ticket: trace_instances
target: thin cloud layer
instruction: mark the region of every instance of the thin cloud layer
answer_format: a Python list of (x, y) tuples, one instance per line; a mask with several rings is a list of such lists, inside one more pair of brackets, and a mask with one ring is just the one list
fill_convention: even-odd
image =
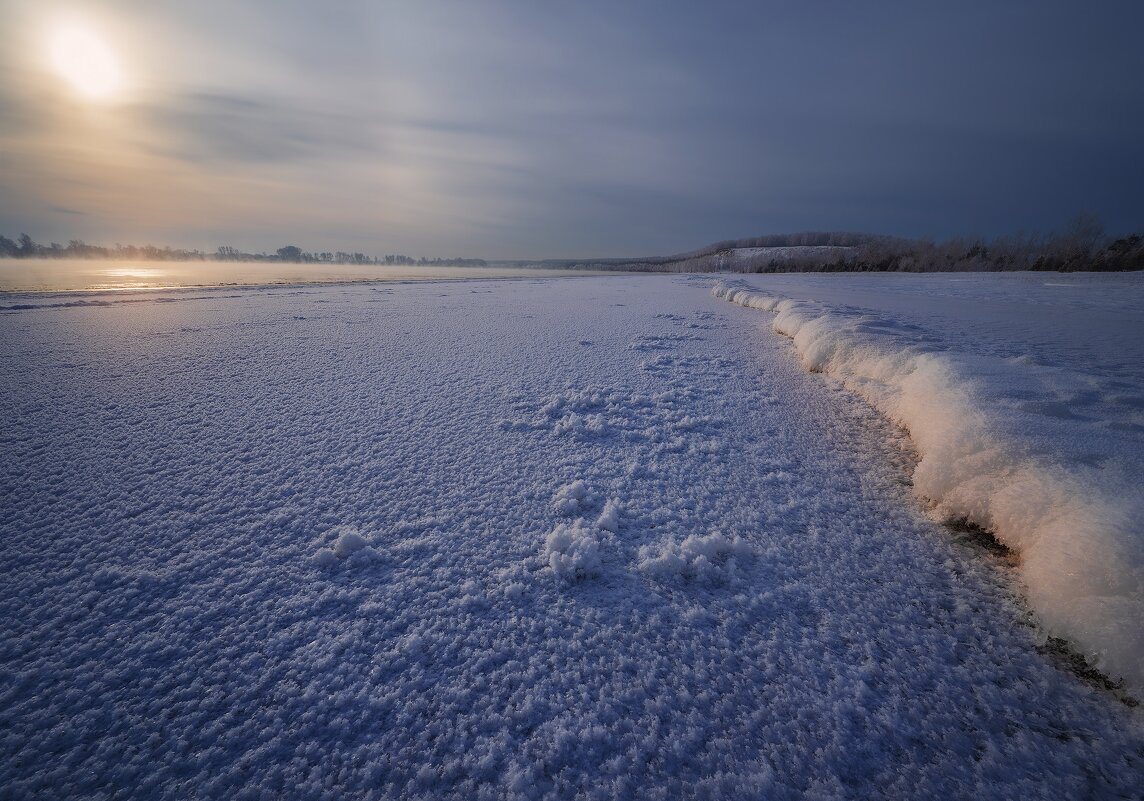
[[(36, 3), (20, 0), (4, 12), (19, 44), (2, 56), (0, 144), (9, 164), (0, 176), (0, 224), (44, 239), (153, 240), (188, 246), (270, 247), (285, 237), (317, 247), (499, 257), (649, 254), (685, 249), (726, 237), (794, 229), (862, 229), (909, 235), (993, 234), (1053, 228), (1083, 209), (1098, 214), (1111, 231), (1136, 229), (1144, 215), (1144, 163), (1137, 143), (1144, 140), (1144, 59), (1132, 36), (1144, 17), (1135, 4), (1111, 3), (1087, 12), (1070, 3), (968, 4), (937, 10), (909, 4), (846, 5), (587, 3), (551, 8), (522, 3), (340, 3), (328, 9), (305, 3)], [(43, 42), (62, 18), (98, 29), (121, 60), (130, 90), (102, 106), (81, 102), (45, 65)]]

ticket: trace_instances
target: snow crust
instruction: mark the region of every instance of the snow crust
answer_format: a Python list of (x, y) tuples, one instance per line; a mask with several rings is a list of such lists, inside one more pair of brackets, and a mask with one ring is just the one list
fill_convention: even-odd
[[(809, 297), (797, 299), (736, 285), (718, 285), (712, 293), (736, 304), (775, 313), (773, 331), (791, 338), (804, 367), (839, 380), (908, 432), (919, 456), (912, 486), (940, 520), (967, 520), (987, 529), (1019, 555), (1021, 576), (1029, 602), (1048, 631), (1080, 645), (1094, 663), (1138, 689), (1144, 687), (1144, 420), (1143, 386), (1096, 371), (1082, 359), (1043, 364), (1034, 359), (975, 352), (964, 333), (950, 335), (930, 317), (922, 325), (903, 322), (900, 307), (888, 312), (814, 299), (818, 286), (795, 286)], [(1144, 336), (1144, 296), (1137, 285), (1138, 314), (1133, 335)], [(1051, 325), (1050, 319), (1025, 319), (1031, 337)], [(1073, 339), (1084, 342), (1091, 333), (1083, 329), (1072, 332)], [(845, 297), (847, 286), (832, 286), (835, 298)], [(1061, 339), (1068, 334), (1049, 330), (1050, 335)]]
[(592, 799), (1133, 798), (1144, 774), (1141, 713), (1057, 666), (1014, 593), (1010, 572), (956, 541), (911, 496), (903, 435), (866, 403), (800, 368), (784, 338), (758, 335), (760, 316), (712, 296), (709, 277), (613, 276), (570, 280), (435, 283), (11, 296), (0, 322), (0, 618), (0, 795), (15, 798)]

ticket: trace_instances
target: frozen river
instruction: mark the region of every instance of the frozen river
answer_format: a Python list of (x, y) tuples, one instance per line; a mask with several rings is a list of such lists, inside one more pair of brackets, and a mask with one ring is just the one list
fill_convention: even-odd
[(462, 267), (439, 265), (306, 264), (284, 263), (194, 261), (190, 262), (86, 259), (0, 259), (0, 292), (50, 292), (88, 290), (126, 290), (150, 288), (233, 286), (380, 281), (455, 280), (549, 276), (585, 276), (593, 272), (511, 267)]
[[(570, 281), (548, 279), (7, 296), (0, 318), (0, 487), (0, 613), (6, 622), (0, 690), (0, 783), (13, 797), (598, 798), (1116, 798), (1138, 793), (1144, 771), (1141, 713), (1065, 669), (1042, 647), (1047, 635), (1027, 606), (1018, 569), (961, 542), (916, 497), (912, 444), (853, 389), (861, 376), (805, 371), (807, 341), (772, 334), (773, 314), (714, 297), (710, 277), (617, 276)], [(959, 352), (938, 326), (918, 334), (924, 315), (888, 324), (847, 294), (785, 309), (791, 326), (814, 323), (828, 336), (890, 336), (870, 348), (896, 348), (903, 331), (932, 337), (918, 354)], [(774, 286), (750, 279), (760, 297)]]

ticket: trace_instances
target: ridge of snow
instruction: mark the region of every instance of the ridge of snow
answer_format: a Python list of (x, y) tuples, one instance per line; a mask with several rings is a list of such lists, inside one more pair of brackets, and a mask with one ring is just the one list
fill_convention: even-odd
[(1028, 601), (1047, 631), (1079, 644), (1099, 667), (1136, 688), (1144, 687), (1144, 506), (1137, 468), (1111, 438), (1094, 444), (1094, 431), (1069, 419), (1067, 409), (1045, 419), (1045, 409), (1027, 400), (1014, 406), (1008, 399), (1045, 397), (1045, 383), (1075, 379), (1064, 371), (1039, 371), (1018, 359), (996, 359), (941, 349), (893, 320), (850, 308), (720, 284), (712, 288), (713, 295), (741, 306), (775, 313), (772, 330), (790, 338), (805, 369), (836, 378), (909, 433), (919, 457), (913, 477), (914, 494), (929, 504), (934, 517), (948, 521), (965, 520), (983, 527), (1020, 556), (1019, 569)]

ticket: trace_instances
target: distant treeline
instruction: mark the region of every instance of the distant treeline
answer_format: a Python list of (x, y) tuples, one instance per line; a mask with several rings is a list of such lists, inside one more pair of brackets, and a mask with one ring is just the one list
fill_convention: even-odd
[[(512, 262), (513, 264), (568, 269), (673, 272), (705, 272), (734, 270), (735, 252), (743, 249), (782, 248), (813, 249), (818, 255), (827, 250), (836, 251), (847, 250), (885, 238), (874, 235), (848, 232), (804, 232), (791, 234), (774, 234), (719, 242), (697, 250), (675, 255), (629, 258), (569, 259), (544, 260), (537, 262)], [(783, 263), (787, 263), (785, 253), (783, 257), (774, 256)]]
[[(883, 239), (856, 248), (852, 257), (812, 267), (819, 270), (928, 272), (989, 271), (1131, 271), (1144, 269), (1144, 237), (1136, 234), (1112, 240), (1085, 241), (1069, 237), (1015, 237), (992, 240), (953, 240), (937, 243), (926, 241)], [(771, 271), (772, 265), (766, 264), (753, 272)]]
[(1144, 269), (1144, 237), (1136, 234), (1112, 240), (1104, 235), (1102, 226), (1091, 217), (1078, 217), (1063, 234), (1007, 237), (992, 240), (956, 239), (940, 242), (845, 232), (810, 232), (764, 236), (719, 242), (698, 250), (672, 256), (629, 259), (555, 260), (540, 262), (540, 266), (579, 269), (673, 272), (843, 272), (1060, 271), (1127, 271)]
[(481, 259), (451, 258), (416, 258), (399, 254), (371, 257), (359, 252), (330, 251), (309, 252), (291, 244), (280, 248), (273, 253), (247, 253), (230, 246), (220, 246), (214, 253), (167, 247), (125, 245), (119, 244), (109, 247), (88, 244), (81, 240), (70, 240), (66, 246), (54, 242), (47, 245), (37, 243), (25, 232), (14, 240), (0, 234), (0, 257), (17, 258), (67, 258), (163, 261), (209, 261), (274, 262), (320, 264), (463, 266), (486, 266), (487, 262)]
[[(847, 232), (810, 232), (770, 235), (718, 242), (694, 251), (669, 256), (494, 262), (501, 265), (569, 269), (657, 272), (831, 272), (835, 271), (920, 272), (976, 271), (1124, 271), (1144, 269), (1144, 236), (1136, 234), (1115, 239), (1107, 238), (1099, 221), (1088, 215), (1080, 215), (1060, 234), (1021, 236), (993, 239), (956, 239), (940, 242)], [(469, 258), (415, 258), (397, 254), (375, 257), (341, 251), (312, 253), (290, 244), (271, 253), (246, 253), (225, 245), (213, 253), (164, 247), (124, 245), (104, 248), (73, 239), (66, 245), (40, 245), (23, 233), (15, 241), (0, 235), (0, 257), (29, 258), (80, 258), (167, 261), (193, 260), (382, 265), (487, 266), (486, 260)]]

